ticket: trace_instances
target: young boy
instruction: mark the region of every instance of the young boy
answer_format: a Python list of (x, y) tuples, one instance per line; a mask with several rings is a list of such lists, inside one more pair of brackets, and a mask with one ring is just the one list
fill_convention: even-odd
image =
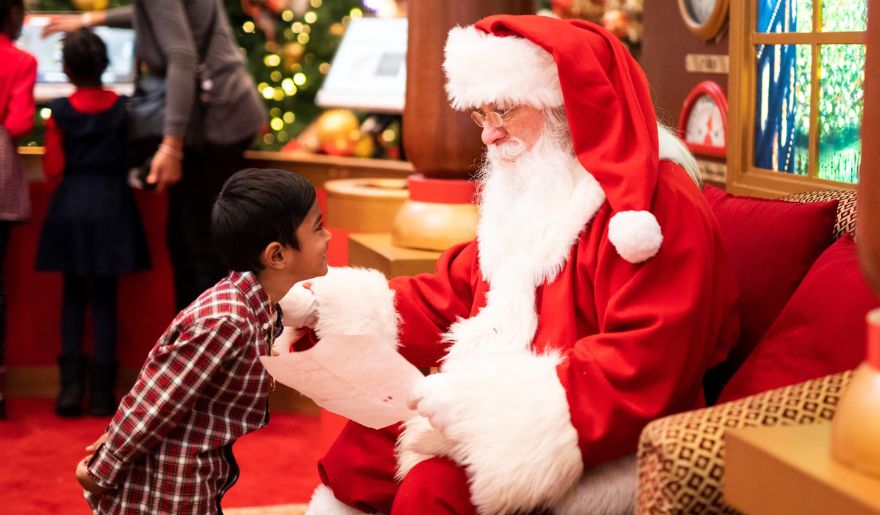
[(282, 314), (274, 306), (296, 282), (326, 274), (329, 232), (324, 228), (313, 186), (296, 173), (267, 169), (247, 169), (234, 174), (225, 184), (212, 210), (212, 235), (216, 249), (232, 272), (179, 313), (150, 353), (133, 389), (124, 397), (104, 436), (86, 450), (98, 449), (79, 463), (76, 474), (95, 513), (219, 513), (221, 498), (237, 479), (238, 471), (231, 446), (239, 437), (262, 427), (266, 422), (269, 378), (257, 356), (269, 354), (273, 340), (281, 331)]

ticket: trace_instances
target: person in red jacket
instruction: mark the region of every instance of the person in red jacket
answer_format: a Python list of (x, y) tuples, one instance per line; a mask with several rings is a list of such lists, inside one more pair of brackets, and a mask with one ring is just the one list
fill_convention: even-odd
[(17, 155), (15, 140), (27, 134), (33, 127), (35, 110), (34, 91), (37, 63), (33, 56), (15, 47), (12, 42), (20, 35), (25, 10), (22, 0), (0, 0), (0, 88), (0, 419), (5, 418), (5, 403), (4, 392), (5, 374), (4, 359), (6, 316), (4, 266), (10, 231), (14, 223), (26, 220), (30, 214), (29, 194), (22, 167)]
[(488, 151), (481, 175), (480, 219), (476, 240), (450, 248), (440, 259), (434, 273), (384, 281), (377, 271), (339, 268), (311, 283), (316, 302), (318, 346), (322, 335), (372, 332), (419, 367), (441, 367), (414, 387), (410, 403), (416, 414), (401, 424), (377, 431), (349, 423), (318, 466), (322, 482), (311, 500), (310, 513), (590, 513), (632, 513), (637, 480), (634, 455), (641, 429), (654, 418), (704, 406), (703, 373), (722, 360), (738, 335), (737, 291), (715, 220), (700, 190), (695, 164), (680, 141), (658, 125), (644, 73), (619, 40), (596, 24), (536, 16), (500, 15), (451, 31), (445, 49), (446, 86), (453, 109), (471, 110)]

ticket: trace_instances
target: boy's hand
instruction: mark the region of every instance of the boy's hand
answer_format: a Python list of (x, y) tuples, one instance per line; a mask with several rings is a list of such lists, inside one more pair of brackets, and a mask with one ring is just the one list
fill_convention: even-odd
[(90, 453), (94, 453), (108, 438), (108, 433), (103, 433), (95, 442), (87, 446), (85, 450)]
[(282, 311), (282, 322), (284, 326), (296, 328), (308, 327), (313, 329), (317, 319), (317, 302), (313, 293), (304, 284), (295, 284), (279, 302), (280, 307)]
[(102, 495), (110, 490), (109, 489), (99, 486), (90, 475), (87, 467), (92, 455), (90, 454), (85, 457), (77, 464), (76, 471), (76, 477), (81, 486), (86, 490), (97, 495)]

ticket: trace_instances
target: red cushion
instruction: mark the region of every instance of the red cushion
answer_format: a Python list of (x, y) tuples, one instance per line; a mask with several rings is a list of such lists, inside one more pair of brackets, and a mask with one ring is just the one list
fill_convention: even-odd
[(866, 346), (866, 313), (878, 305), (878, 299), (874, 296), (861, 273), (855, 243), (847, 233), (820, 256), (778, 318), (744, 364), (723, 390), (719, 402), (725, 402), (771, 389), (846, 370), (853, 368), (864, 359)]
[(718, 221), (722, 239), (727, 250), (740, 292), (741, 338), (726, 361), (707, 375), (705, 383), (707, 400), (712, 403), (724, 385), (742, 364), (781, 311), (815, 260), (831, 243), (838, 201), (801, 203), (732, 195), (721, 189), (706, 184), (704, 194)]

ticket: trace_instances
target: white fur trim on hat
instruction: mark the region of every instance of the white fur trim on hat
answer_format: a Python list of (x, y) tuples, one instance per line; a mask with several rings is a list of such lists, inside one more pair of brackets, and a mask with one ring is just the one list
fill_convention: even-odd
[(612, 216), (609, 225), (608, 237), (621, 257), (631, 263), (640, 263), (654, 256), (660, 248), (663, 238), (660, 226), (653, 214), (648, 211), (621, 211)]
[(344, 504), (335, 497), (331, 489), (324, 485), (319, 485), (313, 493), (305, 514), (306, 515), (363, 515), (363, 512)]
[(556, 64), (550, 54), (530, 41), (519, 37), (500, 37), (488, 34), (472, 26), (451, 28), (445, 47), (445, 58), (443, 66), (447, 77), (446, 91), (453, 108), (459, 110), (469, 109), (488, 103), (527, 104), (537, 108), (559, 107), (564, 103)]

